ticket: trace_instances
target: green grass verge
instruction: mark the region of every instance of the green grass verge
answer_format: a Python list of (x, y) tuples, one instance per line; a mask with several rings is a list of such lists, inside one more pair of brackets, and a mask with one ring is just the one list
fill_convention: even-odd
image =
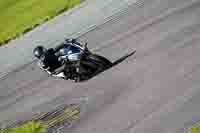
[(0, 0), (0, 21), (1, 19), (0, 26), (0, 45), (6, 43), (10, 40), (21, 34), (28, 31), (36, 26), (53, 17), (64, 11), (69, 9), (80, 3), (80, 0)]
[(198, 124), (193, 125), (188, 131), (187, 133), (200, 133), (200, 123), (196, 123)]
[(45, 133), (45, 126), (41, 123), (33, 121), (28, 121), (30, 122), (21, 125), (14, 128), (4, 129), (0, 130), (0, 133)]

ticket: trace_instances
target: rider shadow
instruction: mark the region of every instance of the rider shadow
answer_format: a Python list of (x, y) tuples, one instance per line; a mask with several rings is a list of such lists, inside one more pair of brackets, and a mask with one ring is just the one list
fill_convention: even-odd
[(109, 67), (99, 72), (97, 72), (91, 75), (90, 76), (88, 79), (82, 80), (84, 81), (88, 80), (92, 78), (105, 71), (119, 64), (125, 60), (129, 57), (136, 53), (136, 50), (132, 51), (131, 52), (126, 54), (115, 61), (111, 63), (113, 64)]
[(129, 57), (136, 53), (136, 50), (135, 50), (131, 52), (126, 54), (115, 61), (113, 62), (111, 67), (110, 68), (117, 65), (122, 62)]

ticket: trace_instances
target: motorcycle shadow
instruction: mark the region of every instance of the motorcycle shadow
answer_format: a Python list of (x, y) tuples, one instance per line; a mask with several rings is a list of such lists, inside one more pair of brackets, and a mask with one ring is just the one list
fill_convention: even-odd
[(125, 60), (129, 57), (136, 53), (136, 50), (135, 50), (133, 51), (132, 51), (128, 53), (116, 60), (117, 61), (112, 62), (112, 65), (111, 66), (101, 70), (93, 73), (90, 75), (88, 75), (90, 76), (86, 78), (81, 80), (80, 82), (84, 82), (90, 79), (91, 79), (101, 73), (119, 64)]

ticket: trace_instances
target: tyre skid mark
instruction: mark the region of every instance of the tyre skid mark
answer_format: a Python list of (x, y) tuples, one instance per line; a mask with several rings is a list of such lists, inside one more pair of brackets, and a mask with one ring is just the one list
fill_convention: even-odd
[(67, 104), (69, 105), (64, 105), (59, 107), (52, 111), (45, 113), (46, 112), (35, 113), (32, 118), (28, 120), (24, 120), (13, 123), (6, 128), (11, 128), (18, 127), (27, 123), (31, 121), (34, 121), (42, 123), (46, 129), (46, 132), (51, 132), (55, 131), (59, 129), (60, 131), (60, 128), (70, 126), (74, 121), (79, 119), (80, 118), (81, 108), (81, 104)]

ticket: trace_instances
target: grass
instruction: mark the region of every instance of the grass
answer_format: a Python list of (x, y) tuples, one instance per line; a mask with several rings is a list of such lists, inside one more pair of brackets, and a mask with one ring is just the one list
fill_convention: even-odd
[(41, 123), (33, 121), (31, 121), (29, 122), (24, 124), (16, 127), (14, 128), (12, 128), (0, 130), (0, 133), (45, 133), (45, 126)]
[(198, 123), (196, 124), (189, 129), (187, 133), (200, 133), (200, 123)]
[(80, 0), (0, 0), (0, 45), (7, 43), (10, 40), (28, 31), (36, 26), (53, 17), (57, 15), (61, 12), (69, 9), (80, 3)]

